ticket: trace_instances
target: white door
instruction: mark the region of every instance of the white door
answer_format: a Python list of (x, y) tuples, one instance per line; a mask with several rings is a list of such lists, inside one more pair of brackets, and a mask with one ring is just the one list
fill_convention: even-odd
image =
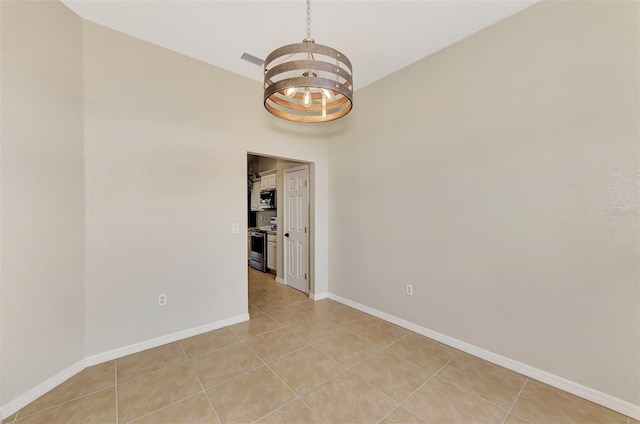
[(304, 292), (309, 293), (308, 266), (308, 223), (309, 219), (308, 186), (308, 166), (293, 168), (285, 171), (283, 184), (285, 197), (284, 232), (283, 236), (284, 248), (284, 268), (285, 272), (284, 279), (285, 284)]

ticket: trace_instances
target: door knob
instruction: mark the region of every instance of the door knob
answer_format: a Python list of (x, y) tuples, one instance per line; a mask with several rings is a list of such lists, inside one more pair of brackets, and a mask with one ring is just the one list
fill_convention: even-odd
[(285, 237), (289, 237), (289, 233), (285, 233), (284, 235)]

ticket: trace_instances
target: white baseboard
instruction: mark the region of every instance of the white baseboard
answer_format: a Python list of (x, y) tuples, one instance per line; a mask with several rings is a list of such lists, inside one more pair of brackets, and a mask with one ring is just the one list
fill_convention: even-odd
[(336, 301), (422, 335), (470, 354), (524, 375), (598, 404), (640, 421), (640, 406), (561, 377), (481, 348), (397, 317), (331, 293), (327, 293), (329, 298)]
[(322, 293), (317, 293), (319, 294), (313, 293), (309, 293), (309, 295), (310, 299), (315, 301), (327, 298), (330, 295), (326, 292)]
[(86, 358), (87, 366), (92, 366), (139, 352), (183, 339), (204, 333), (249, 320), (249, 314), (242, 314), (237, 316), (196, 327), (137, 343), (95, 355), (90, 356)]
[(249, 314), (245, 313), (240, 315), (211, 323), (196, 327), (126, 346), (95, 355), (84, 358), (75, 364), (59, 373), (20, 396), (6, 404), (0, 408), (0, 417), (3, 419), (13, 414), (41, 396), (88, 367), (126, 356), (132, 354), (190, 337), (249, 320)]
[(280, 277), (276, 277), (275, 280), (275, 281), (279, 283), (284, 284), (284, 280)]
[(86, 358), (84, 358), (62, 371), (53, 376), (37, 386), (2, 406), (0, 410), (0, 417), (3, 419), (12, 415), (22, 408), (56, 387), (86, 368)]

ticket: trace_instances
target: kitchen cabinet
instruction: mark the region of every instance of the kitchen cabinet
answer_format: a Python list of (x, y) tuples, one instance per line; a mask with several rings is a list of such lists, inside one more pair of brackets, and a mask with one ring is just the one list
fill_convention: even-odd
[(250, 207), (251, 211), (260, 211), (264, 210), (260, 207), (260, 192), (262, 187), (261, 186), (261, 179), (256, 179), (253, 183), (253, 187), (251, 193), (251, 202)]
[(267, 266), (270, 270), (277, 271), (277, 236), (274, 234), (267, 234)]
[(261, 173), (262, 188), (260, 189), (265, 190), (269, 190), (276, 189), (276, 175), (277, 175), (275, 170), (271, 171), (266, 171)]

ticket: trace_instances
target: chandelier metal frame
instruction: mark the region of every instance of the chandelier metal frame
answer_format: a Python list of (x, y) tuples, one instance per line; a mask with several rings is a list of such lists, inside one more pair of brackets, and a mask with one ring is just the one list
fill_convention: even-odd
[(301, 43), (286, 45), (275, 50), (267, 56), (264, 65), (264, 106), (269, 112), (278, 117), (290, 121), (308, 123), (328, 122), (342, 117), (349, 113), (353, 106), (353, 75), (351, 62), (342, 52), (327, 46), (316, 44), (310, 36), (310, 0), (307, 0), (307, 36)]

